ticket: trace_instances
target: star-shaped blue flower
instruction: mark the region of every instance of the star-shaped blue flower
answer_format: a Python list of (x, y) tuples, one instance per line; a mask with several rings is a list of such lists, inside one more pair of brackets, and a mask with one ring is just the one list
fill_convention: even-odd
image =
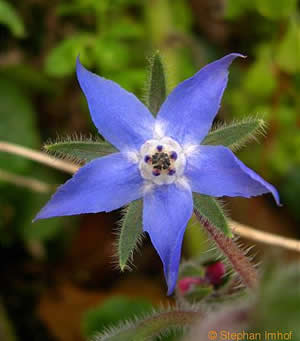
[(177, 278), (183, 237), (187, 223), (193, 213), (193, 203), (192, 192), (218, 197), (227, 196), (249, 197), (271, 192), (279, 205), (279, 197), (275, 188), (246, 166), (226, 147), (201, 145), (201, 141), (205, 138), (219, 109), (222, 96), (228, 80), (228, 68), (234, 59), (243, 55), (232, 53), (204, 67), (192, 77), (179, 84), (171, 93), (161, 107), (156, 119), (136, 97), (113, 82), (88, 71), (77, 60), (77, 77), (87, 100), (92, 118), (101, 135), (117, 148), (119, 152), (93, 160), (84, 166), (68, 181), (58, 189), (51, 199), (35, 218), (38, 219), (87, 213), (108, 212), (119, 208), (135, 200), (143, 198), (143, 230), (149, 233), (152, 242), (163, 263), (165, 277), (168, 285), (168, 294), (173, 293)]

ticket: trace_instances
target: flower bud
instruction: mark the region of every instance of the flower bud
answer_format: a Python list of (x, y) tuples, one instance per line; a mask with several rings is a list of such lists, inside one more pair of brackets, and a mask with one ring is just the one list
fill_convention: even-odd
[(214, 285), (220, 285), (225, 274), (225, 266), (223, 262), (217, 261), (217, 262), (210, 264), (206, 267), (205, 276), (205, 277), (210, 283)]
[(184, 277), (178, 281), (178, 286), (180, 293), (184, 295), (185, 294), (191, 290), (194, 286), (199, 285), (205, 283), (205, 282), (202, 278), (196, 277)]

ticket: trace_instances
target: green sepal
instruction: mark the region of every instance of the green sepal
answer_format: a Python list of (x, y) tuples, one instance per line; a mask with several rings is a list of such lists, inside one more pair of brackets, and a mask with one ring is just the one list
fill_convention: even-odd
[(142, 200), (136, 200), (129, 204), (129, 206), (125, 209), (125, 213), (121, 222), (121, 228), (119, 237), (118, 242), (118, 255), (120, 270), (124, 271), (132, 257), (134, 251), (138, 245), (141, 238), (143, 232), (142, 227), (142, 216), (143, 204)]
[(194, 205), (194, 209), (197, 210), (202, 217), (224, 233), (227, 237), (232, 237), (232, 233), (228, 225), (226, 218), (222, 209), (220, 205), (217, 200), (212, 197), (204, 195), (194, 193), (193, 195)]
[(247, 142), (254, 139), (256, 135), (263, 134), (264, 132), (265, 123), (263, 119), (259, 118), (248, 118), (248, 119), (223, 125), (217, 128), (212, 130), (205, 138), (201, 144), (208, 145), (222, 145), (228, 147), (233, 150), (236, 150), (240, 148)]
[(153, 115), (156, 116), (160, 108), (166, 97), (166, 80), (164, 68), (159, 52), (157, 51), (150, 60), (150, 64), (149, 77), (147, 86), (146, 99), (146, 103), (148, 108)]
[(201, 265), (190, 263), (183, 263), (180, 267), (180, 273), (179, 277), (181, 278), (188, 277), (202, 277), (206, 274), (205, 273), (203, 266)]
[(192, 289), (191, 290), (190, 292), (185, 295), (185, 297), (188, 301), (193, 302), (198, 302), (200, 301), (209, 295), (211, 295), (213, 292), (213, 286), (211, 285), (207, 285), (209, 286), (197, 286)]
[(66, 139), (68, 140), (63, 140), (52, 143), (48, 143), (44, 145), (43, 149), (51, 154), (64, 159), (68, 159), (80, 162), (88, 162), (94, 159), (108, 155), (112, 153), (118, 152), (118, 150), (107, 142), (89, 140), (85, 141), (80, 139), (78, 140), (74, 139)]

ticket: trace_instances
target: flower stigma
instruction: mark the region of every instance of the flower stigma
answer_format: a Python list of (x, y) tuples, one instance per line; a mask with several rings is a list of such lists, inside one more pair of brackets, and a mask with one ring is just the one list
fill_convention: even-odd
[(152, 139), (145, 142), (140, 149), (140, 156), (139, 169), (143, 178), (157, 185), (170, 184), (178, 180), (183, 174), (186, 163), (186, 158), (182, 148), (174, 139), (168, 137), (164, 137), (159, 139)]

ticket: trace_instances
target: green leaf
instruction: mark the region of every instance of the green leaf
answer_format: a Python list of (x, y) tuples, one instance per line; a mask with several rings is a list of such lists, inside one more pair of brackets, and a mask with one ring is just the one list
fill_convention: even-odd
[(86, 33), (82, 33), (66, 38), (60, 42), (57, 46), (52, 49), (47, 57), (45, 65), (45, 72), (51, 76), (58, 77), (62, 77), (74, 73), (75, 69), (75, 60), (80, 53), (81, 61), (86, 60), (86, 48), (90, 45), (93, 40), (92, 36)]
[(258, 98), (262, 98), (271, 96), (276, 88), (277, 84), (277, 80), (274, 74), (273, 70), (274, 68), (272, 63), (272, 59), (265, 55), (261, 55), (263, 56), (258, 57), (257, 61), (252, 64), (247, 73), (243, 81), (243, 85), (249, 96), (249, 95), (254, 96)]
[(197, 194), (195, 192), (193, 195), (194, 203), (194, 207), (200, 214), (203, 218), (207, 220), (213, 225), (220, 230), (227, 236), (232, 237), (232, 233), (228, 225), (226, 218), (222, 209), (220, 205), (217, 200), (209, 196)]
[(120, 18), (117, 25), (112, 25), (109, 29), (107, 33), (112, 39), (143, 39), (145, 35), (145, 29), (143, 25), (139, 22), (135, 21), (128, 17), (123, 17), (125, 18)]
[(25, 29), (22, 21), (20, 17), (16, 11), (12, 6), (11, 4), (3, 0), (0, 0), (0, 23), (6, 25), (11, 31), (14, 36), (21, 38), (25, 36)]
[(202, 144), (207, 145), (222, 145), (234, 150), (238, 149), (242, 146), (248, 141), (255, 138), (255, 136), (259, 134), (263, 134), (265, 125), (264, 120), (260, 118), (248, 118), (248, 119), (224, 125), (212, 131), (207, 135)]
[(164, 68), (159, 52), (157, 51), (151, 59), (150, 61), (150, 65), (147, 94), (147, 105), (152, 114), (156, 116), (159, 110), (161, 105), (164, 101), (166, 97), (166, 80)]
[[(1, 119), (0, 132), (0, 140), (18, 144), (31, 148), (37, 148), (39, 144), (39, 138), (37, 132), (35, 119), (37, 117), (30, 99), (25, 92), (12, 81), (2, 78), (0, 80), (0, 115)], [(0, 152), (0, 168), (2, 168), (13, 173), (25, 173), (31, 165), (31, 161), (25, 158), (6, 153)]]
[(250, 10), (254, 6), (253, 1), (243, 0), (228, 0), (226, 4), (225, 13), (225, 18), (230, 19), (234, 19), (241, 16), (246, 12)]
[(129, 261), (133, 254), (133, 252), (137, 246), (141, 237), (142, 232), (142, 206), (143, 208), (142, 200), (138, 200), (131, 203), (127, 208), (123, 218), (122, 223), (120, 234), (118, 242), (118, 250), (119, 264), (122, 271), (125, 269)]
[(107, 300), (103, 303), (85, 312), (83, 317), (82, 326), (83, 333), (86, 338), (91, 338), (97, 333), (103, 332), (107, 326), (121, 322), (123, 320), (127, 320), (146, 313), (150, 313), (153, 308), (151, 303), (143, 299), (131, 298), (121, 296), (117, 296)]
[(260, 14), (268, 18), (276, 20), (279, 19), (286, 17), (297, 11), (297, 0), (254, 0), (253, 3), (255, 4), (257, 9)]
[(128, 44), (121, 40), (114, 39), (106, 35), (105, 36), (101, 36), (95, 41), (92, 52), (93, 58), (101, 71), (103, 73), (108, 76), (111, 76), (108, 74), (114, 71), (121, 73), (127, 68), (130, 61), (130, 48)]
[(106, 142), (98, 141), (86, 140), (88, 141), (80, 140), (76, 140), (68, 139), (64, 141), (58, 141), (54, 143), (44, 145), (44, 149), (51, 154), (55, 155), (59, 157), (68, 159), (78, 161), (88, 162), (94, 159), (113, 153), (117, 152), (117, 149), (113, 147), (113, 146)]
[(292, 21), (283, 39), (280, 43), (276, 60), (281, 69), (289, 73), (295, 73), (300, 70), (300, 27), (296, 22)]

